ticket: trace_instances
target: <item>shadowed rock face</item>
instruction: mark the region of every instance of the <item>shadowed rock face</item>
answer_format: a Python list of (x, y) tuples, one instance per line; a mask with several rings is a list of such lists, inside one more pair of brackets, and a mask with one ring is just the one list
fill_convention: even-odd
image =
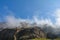
[(58, 38), (56, 37), (58, 36), (52, 33), (47, 33), (47, 38), (52, 39)]
[[(15, 38), (14, 38), (14, 34), (16, 36), (16, 40), (27, 40), (27, 39), (32, 39), (32, 38), (46, 38), (46, 34), (40, 28), (37, 27), (33, 27), (33, 28), (25, 28), (25, 29), (20, 29), (19, 31), (18, 30), (14, 30), (14, 29), (4, 29), (2, 31), (0, 31), (0, 40), (14, 40)], [(18, 32), (17, 31), (18, 31)]]
[(1, 31), (0, 32), (0, 40), (14, 40), (14, 34), (16, 31), (17, 30), (9, 29), (5, 29)]
[(46, 34), (41, 30), (37, 27), (32, 27), (34, 28), (27, 28), (22, 30), (17, 33), (17, 40), (22, 40), (27, 39), (38, 38), (46, 38)]

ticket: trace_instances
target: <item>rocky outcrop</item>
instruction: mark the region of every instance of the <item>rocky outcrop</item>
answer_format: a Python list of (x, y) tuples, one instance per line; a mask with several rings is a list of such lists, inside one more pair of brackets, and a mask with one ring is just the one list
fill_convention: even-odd
[(30, 27), (32, 28), (27, 28), (21, 29), (17, 30), (19, 29), (4, 29), (1, 31), (0, 32), (0, 40), (25, 40), (35, 38), (46, 38), (46, 35), (43, 30), (42, 30), (38, 27)]
[(17, 33), (17, 37), (18, 39), (17, 40), (27, 39), (38, 38), (46, 38), (46, 34), (44, 33), (45, 32), (40, 29), (41, 28), (36, 27), (32, 27), (34, 28), (26, 28), (22, 30)]

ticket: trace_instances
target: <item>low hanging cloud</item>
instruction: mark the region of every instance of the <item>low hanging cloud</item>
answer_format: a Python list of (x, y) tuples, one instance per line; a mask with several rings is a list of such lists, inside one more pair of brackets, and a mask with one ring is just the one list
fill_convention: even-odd
[(6, 23), (8, 26), (9, 27), (20, 27), (18, 26), (22, 27), (20, 23), (25, 23), (23, 22), (30, 24), (28, 25), (35, 23), (36, 23), (37, 26), (43, 25), (42, 26), (46, 24), (54, 27), (52, 21), (49, 19), (48, 18), (44, 19), (39, 19), (39, 18), (35, 16), (34, 15), (32, 19), (27, 19), (17, 18), (14, 16), (10, 15), (5, 17)]
[(7, 18), (5, 19), (6, 21), (6, 23), (10, 29), (10, 27), (13, 28), (18, 27), (22, 27), (20, 23), (26, 22), (27, 23), (31, 23), (33, 21), (29, 22), (31, 21), (27, 19), (16, 18), (15, 16), (10, 15), (5, 17)]
[(8, 15), (8, 17), (7, 15), (5, 19), (6, 21), (9, 26), (13, 26), (16, 27), (20, 25), (20, 22), (25, 22), (32, 23), (36, 23), (36, 25), (45, 25), (43, 24), (53, 25), (52, 21), (50, 21), (52, 20), (48, 18), (44, 19), (43, 18), (41, 19), (36, 16), (32, 16), (34, 17), (30, 20), (31, 19), (27, 19), (17, 18), (16, 17), (12, 15)]
[(35, 15), (34, 18), (33, 18), (35, 23), (36, 23), (37, 26), (42, 26), (47, 24), (48, 25), (54, 27), (54, 25), (50, 19), (49, 18), (43, 19), (44, 18), (40, 19), (38, 19)]
[[(44, 19), (43, 17), (39, 16), (41, 12), (39, 10), (34, 12), (35, 13), (32, 19), (27, 19), (29, 18), (24, 19), (20, 18), (16, 18), (14, 15), (14, 11), (13, 13), (11, 10), (10, 11), (6, 5), (4, 8), (4, 10), (6, 10), (5, 14), (6, 13), (10, 14), (6, 16), (4, 16), (4, 20), (5, 20), (7, 25), (9, 25), (6, 27), (12, 27), (10, 28), (14, 27), (18, 27), (18, 26), (22, 27), (21, 23), (30, 24), (28, 25), (35, 23), (36, 23), (37, 26), (43, 25), (47, 24), (54, 27), (54, 25), (50, 18), (46, 18)], [(57, 9), (57, 11), (58, 11), (58, 10)], [(40, 19), (40, 17), (41, 17), (41, 18)], [(57, 22), (56, 23), (57, 25)]]
[[(9, 10), (8, 13), (12, 15), (10, 15), (4, 16), (4, 20), (6, 21), (6, 26), (3, 27), (6, 28), (14, 28), (19, 27), (17, 28), (28, 27), (32, 27), (37, 26), (43, 28), (43, 29), (45, 32), (44, 28), (45, 29), (48, 31), (46, 32), (52, 32), (56, 34), (60, 33), (60, 9), (56, 9), (54, 12), (54, 14), (53, 12), (50, 16), (54, 17), (56, 19), (53, 20), (50, 19), (52, 18), (47, 17), (49, 18), (43, 18), (43, 15), (42, 17), (38, 15), (38, 12), (36, 16), (34, 13), (34, 17), (33, 15), (32, 19), (27, 18), (25, 19), (19, 18), (21, 17), (17, 18), (13, 15), (11, 14), (15, 14), (13, 12)], [(55, 20), (54, 24), (53, 22)], [(47, 29), (45, 28), (47, 27)]]

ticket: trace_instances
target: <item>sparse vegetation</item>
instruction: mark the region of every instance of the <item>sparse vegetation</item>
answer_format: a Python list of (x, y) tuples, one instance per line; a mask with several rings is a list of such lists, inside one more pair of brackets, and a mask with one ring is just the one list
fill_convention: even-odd
[(43, 38), (36, 38), (31, 40), (60, 40), (60, 38), (53, 39)]

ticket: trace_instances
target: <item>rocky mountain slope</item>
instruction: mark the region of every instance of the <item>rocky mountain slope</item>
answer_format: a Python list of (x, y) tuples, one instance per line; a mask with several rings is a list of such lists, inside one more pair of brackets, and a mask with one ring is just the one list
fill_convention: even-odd
[(43, 32), (40, 28), (36, 27), (31, 27), (33, 28), (29, 28), (19, 29), (15, 30), (17, 29), (4, 29), (1, 31), (0, 32), (0, 40), (15, 40), (13, 39), (18, 40), (25, 40), (35, 38), (46, 38), (46, 33), (45, 35), (44, 30)]
[(27, 25), (23, 24), (25, 26), (21, 28), (18, 27), (14, 28), (2, 28), (7, 25), (6, 24), (0, 23), (0, 40), (27, 40), (35, 38), (47, 38), (51, 39), (60, 38), (60, 34), (54, 34), (53, 32), (53, 28), (49, 26), (47, 27), (45, 24), (44, 28), (42, 28), (38, 26), (34, 25), (36, 26), (31, 25), (34, 27), (27, 27)]

